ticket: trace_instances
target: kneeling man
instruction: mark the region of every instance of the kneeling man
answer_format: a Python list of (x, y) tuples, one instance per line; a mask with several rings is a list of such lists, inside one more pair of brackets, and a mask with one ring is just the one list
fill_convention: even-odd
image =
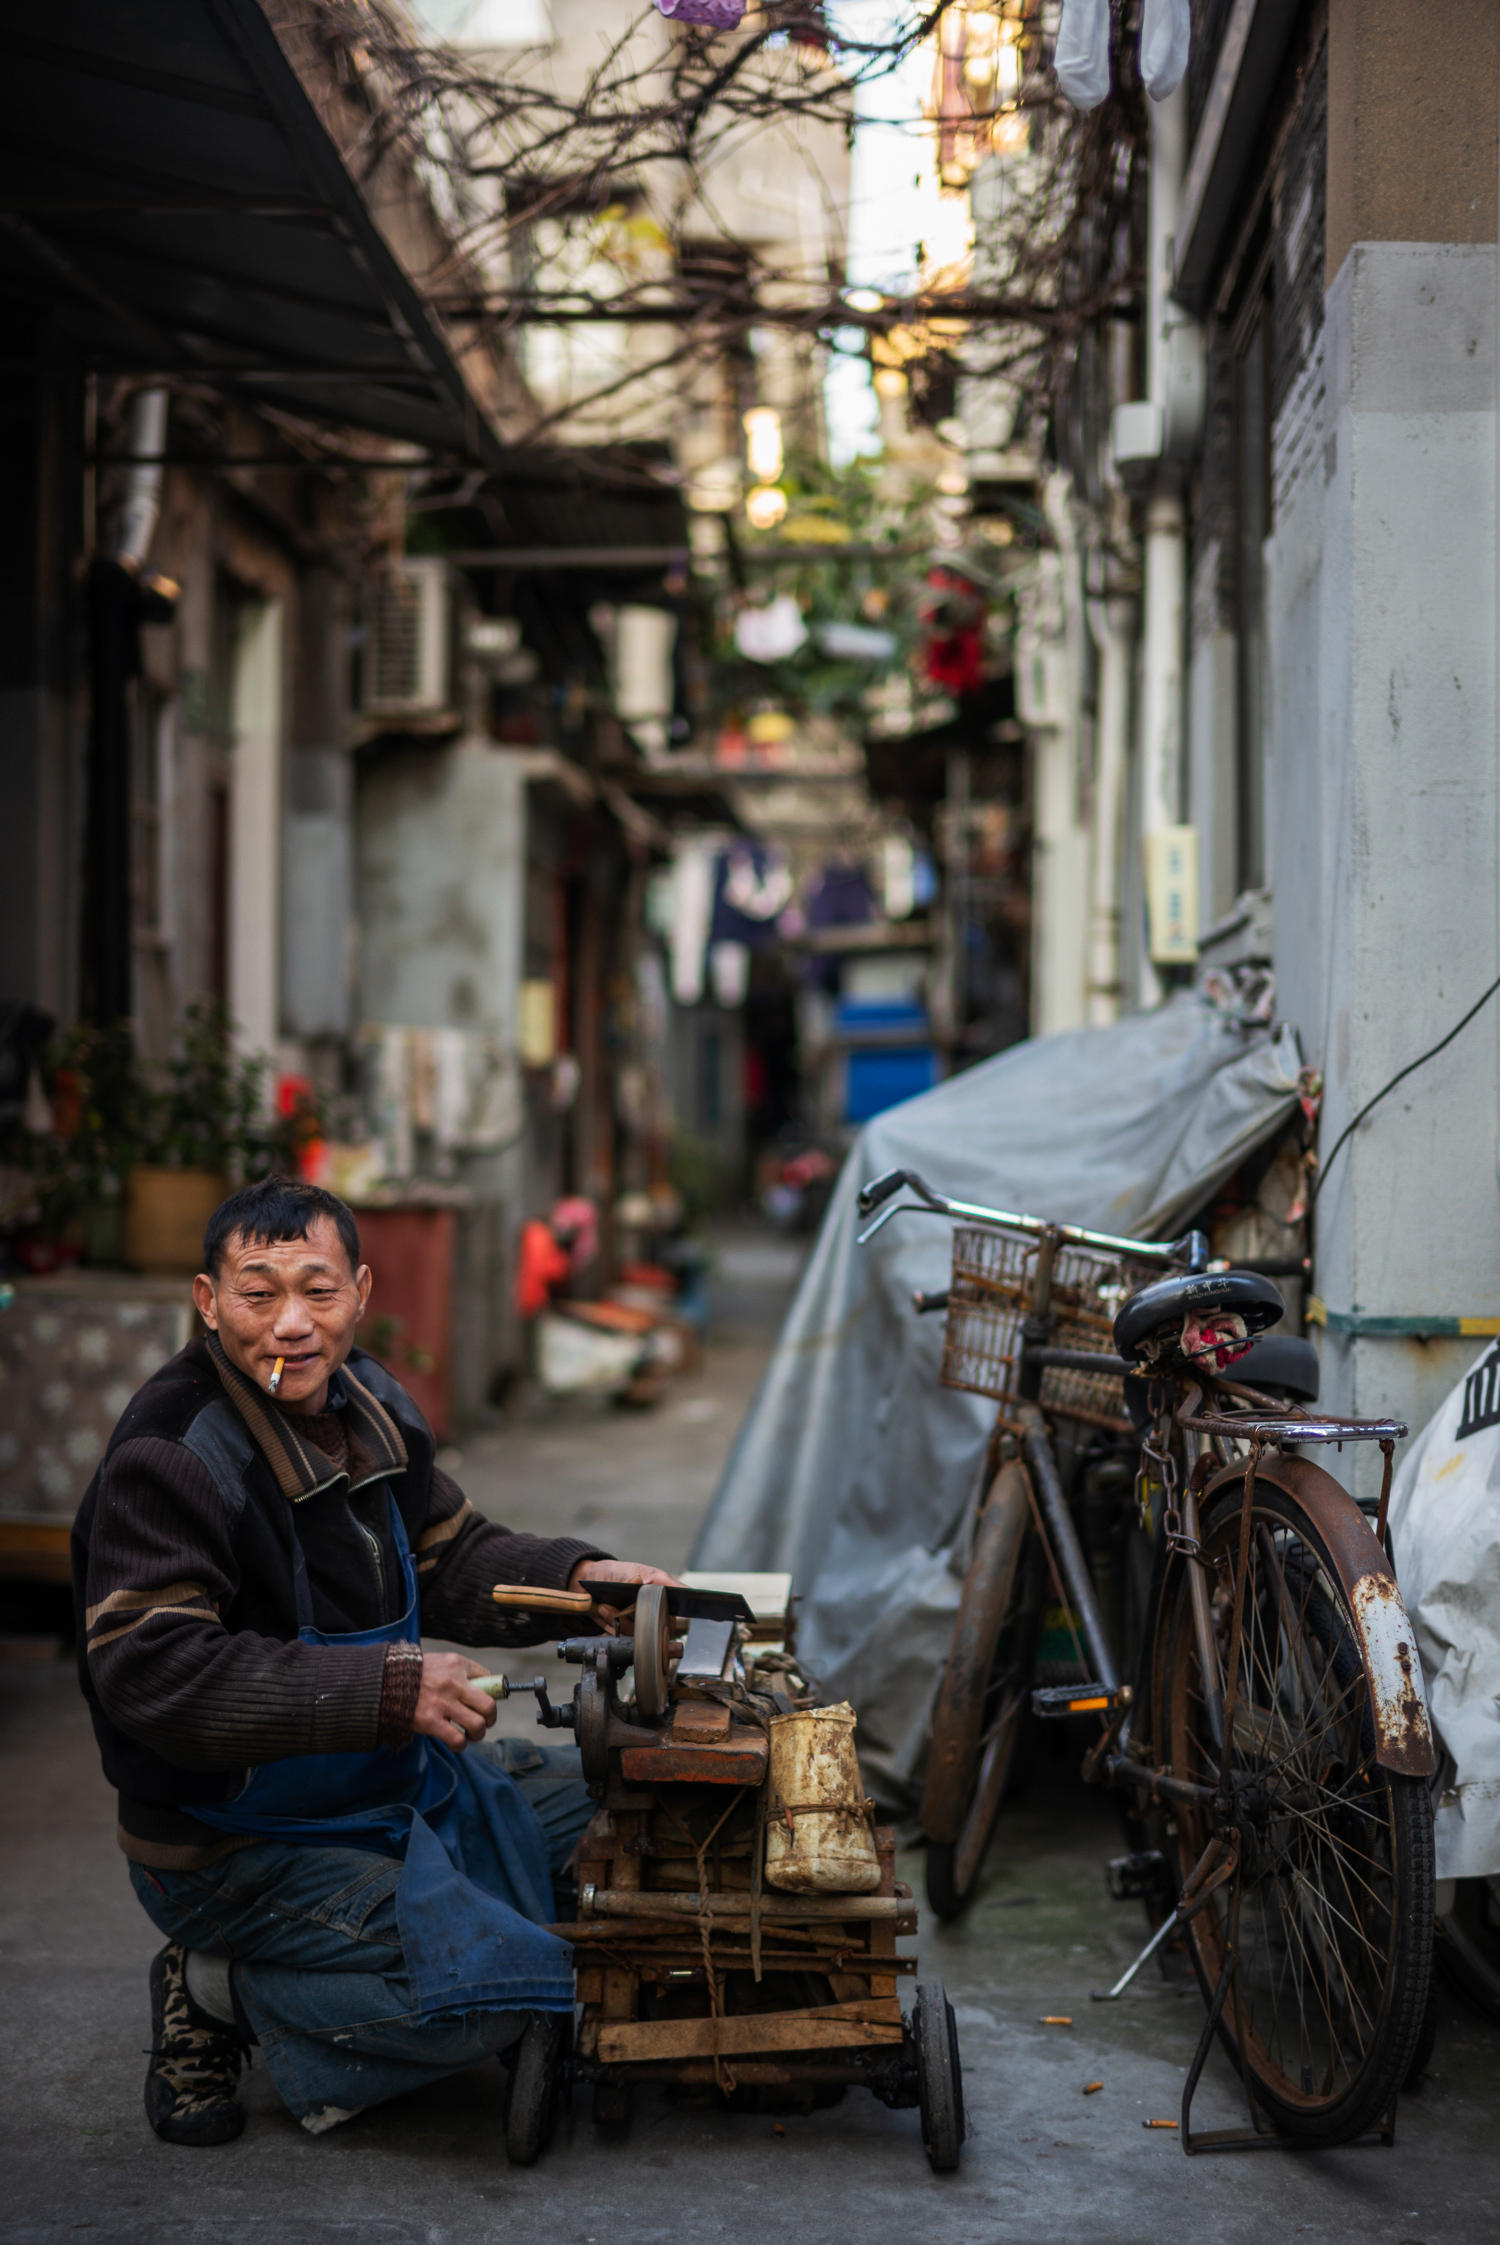
[(256, 2040), (285, 2104), (313, 2132), (556, 2026), (574, 2002), (570, 1948), (550, 1933), (552, 1884), (591, 1812), (574, 1751), (480, 1745), (496, 1707), (470, 1680), (486, 1670), (462, 1654), (423, 1652), (422, 1632), (474, 1645), (536, 1642), (547, 1626), (493, 1604), (495, 1583), (567, 1588), (582, 1574), (625, 1582), (671, 1580), (655, 1568), (612, 1560), (584, 1541), (516, 1535), (481, 1518), (435, 1462), (432, 1432), (397, 1380), (352, 1343), (371, 1285), (352, 1212), (329, 1192), (275, 1177), (231, 1195), (209, 1223), (194, 1297), (207, 1330), (148, 1381), (123, 1414), (77, 1516), (73, 1560), (82, 1674), (137, 1896), (167, 1941), (151, 1965), (153, 2039), (145, 2106), (155, 2132), (174, 2143), (223, 2143), (244, 2126), (236, 2091), (245, 2047)]

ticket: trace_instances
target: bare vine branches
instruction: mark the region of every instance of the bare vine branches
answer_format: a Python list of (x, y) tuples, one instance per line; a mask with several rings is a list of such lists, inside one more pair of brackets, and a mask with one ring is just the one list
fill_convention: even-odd
[[(309, 0), (313, 28), (367, 109), (370, 166), (399, 149), (429, 182), (456, 248), (445, 268), (426, 277), (438, 313), (505, 347), (535, 333), (620, 328), (639, 338), (630, 351), (596, 349), (599, 366), (572, 382), (565, 400), (540, 394), (535, 440), (606, 407), (621, 411), (634, 390), (750, 354), (757, 334), (772, 330), (811, 347), (871, 353), (890, 362), (957, 354), (968, 371), (999, 371), (1049, 413), (1065, 398), (1080, 337), (1109, 309), (1127, 309), (1137, 288), (1142, 104), (1124, 38), (1135, 0), (1119, 0), (1117, 92), (1087, 118), (1074, 115), (1055, 92), (1039, 0), (1004, 0), (1025, 71), (1004, 108), (963, 70), (968, 19), (962, 0), (909, 0), (879, 39), (831, 28), (819, 0), (765, 0), (736, 33), (711, 35), (666, 23), (645, 1), (588, 51), (517, 49), (475, 54), (424, 39), (398, 0)], [(842, 176), (858, 110), (927, 46), (938, 59), (926, 116), (941, 146), (1001, 165), (1002, 191), (987, 202), (967, 269), (926, 266), (918, 289), (876, 301), (845, 286)], [(783, 168), (802, 165), (821, 219), (750, 239), (734, 166), (773, 134)]]

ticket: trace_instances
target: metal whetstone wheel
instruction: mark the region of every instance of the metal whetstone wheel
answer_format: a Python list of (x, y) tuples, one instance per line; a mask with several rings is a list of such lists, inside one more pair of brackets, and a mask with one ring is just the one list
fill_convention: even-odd
[(659, 1719), (667, 1710), (670, 1619), (665, 1586), (655, 1583), (643, 1585), (638, 1593), (634, 1617), (634, 1643), (635, 1699), (639, 1712), (648, 1719)]
[(962, 2077), (954, 2013), (942, 1981), (929, 1981), (918, 1986), (912, 2018), (923, 2142), (933, 2172), (945, 2173), (957, 2170), (965, 2131)]

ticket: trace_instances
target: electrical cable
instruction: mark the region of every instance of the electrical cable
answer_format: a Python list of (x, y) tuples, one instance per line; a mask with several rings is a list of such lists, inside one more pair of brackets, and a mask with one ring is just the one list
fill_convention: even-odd
[(1309, 1199), (1309, 1214), (1316, 1205), (1319, 1194), (1339, 1152), (1373, 1110), (1402, 1082), (1449, 1046), (1500, 989), (1500, 976), (1497, 976), (1463, 1016), (1441, 1040), (1398, 1072), (1367, 1102), (1344, 1128), (1320, 1169)]

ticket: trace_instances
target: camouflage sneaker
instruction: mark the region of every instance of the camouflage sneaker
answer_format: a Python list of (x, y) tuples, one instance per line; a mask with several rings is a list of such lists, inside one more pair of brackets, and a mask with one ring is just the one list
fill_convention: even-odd
[(153, 2041), (145, 2087), (145, 2109), (152, 2128), (165, 2141), (202, 2147), (231, 2141), (242, 2132), (245, 2117), (236, 2095), (245, 2049), (240, 2037), (201, 2009), (190, 1997), (185, 1977), (186, 1949), (170, 1942), (153, 1959), (150, 1972)]

